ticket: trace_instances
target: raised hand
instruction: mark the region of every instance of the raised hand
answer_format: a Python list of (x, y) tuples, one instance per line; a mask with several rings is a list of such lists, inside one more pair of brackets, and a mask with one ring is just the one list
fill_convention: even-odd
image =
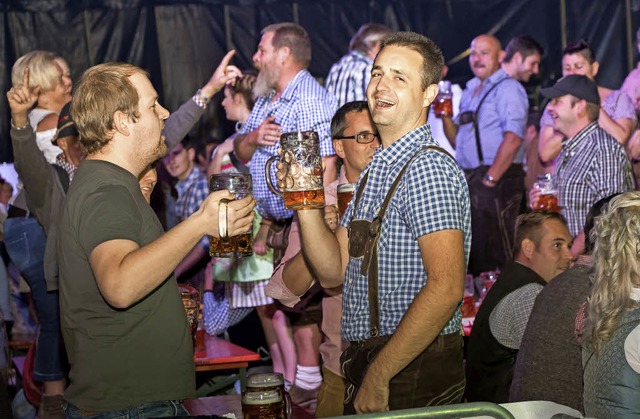
[(236, 51), (231, 49), (223, 58), (218, 66), (205, 86), (201, 89), (203, 94), (209, 98), (222, 89), (227, 84), (235, 85), (236, 79), (243, 76), (241, 71), (235, 66), (229, 64)]
[(27, 113), (33, 106), (37, 102), (40, 90), (40, 85), (29, 89), (29, 68), (25, 68), (23, 75), (23, 79), (20, 85), (12, 87), (7, 93), (7, 97), (13, 122), (16, 127), (23, 127), (28, 121)]

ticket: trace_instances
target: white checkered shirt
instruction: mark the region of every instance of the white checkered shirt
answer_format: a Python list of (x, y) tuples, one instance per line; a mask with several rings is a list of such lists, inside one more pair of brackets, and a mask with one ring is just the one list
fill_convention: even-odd
[(582, 231), (588, 211), (595, 202), (612, 194), (628, 191), (634, 187), (628, 158), (622, 146), (594, 121), (573, 137), (563, 142), (561, 151), (556, 169), (555, 180), (558, 191), (558, 201), (567, 222), (570, 233), (575, 237)]
[[(319, 136), (321, 153), (322, 157), (335, 155), (330, 134), (330, 122), (337, 108), (336, 99), (324, 89), (310, 74), (307, 70), (301, 70), (287, 86), (283, 93), (276, 101), (272, 102), (275, 90), (268, 96), (259, 97), (247, 121), (243, 126), (240, 133), (245, 134), (255, 130), (268, 116), (275, 116), (275, 122), (280, 124), (282, 133), (298, 131), (316, 131)], [(293, 211), (285, 210), (282, 198), (272, 194), (267, 187), (265, 176), (265, 169), (266, 161), (271, 157), (276, 155), (276, 150), (281, 146), (277, 143), (272, 146), (258, 146), (250, 162), (251, 174), (253, 178), (253, 195), (256, 200), (258, 210), (263, 217), (273, 220), (285, 219), (293, 216)], [(275, 181), (276, 166), (274, 163), (271, 167), (271, 179)]]
[(353, 50), (344, 56), (332, 66), (327, 76), (325, 83), (326, 89), (337, 98), (339, 106), (352, 101), (358, 101), (366, 100), (366, 89), (371, 77), (371, 72), (373, 60), (361, 51)]
[[(451, 229), (464, 231), (465, 265), (468, 261), (471, 238), (471, 222), (469, 193), (464, 175), (454, 160), (438, 151), (428, 150), (419, 156), (406, 171), (394, 194), (383, 220), (378, 248), (379, 274), (380, 336), (393, 334), (401, 319), (418, 293), (426, 283), (427, 277), (417, 239), (424, 235), (438, 231)], [(388, 147), (376, 150), (373, 161), (368, 166), (369, 176), (354, 218), (352, 203), (348, 208), (342, 222), (347, 229), (352, 218), (370, 220), (376, 216), (391, 185), (408, 160), (425, 145), (438, 145), (433, 139), (428, 125), (423, 125), (401, 138)], [(343, 306), (342, 329), (343, 339), (349, 341), (362, 341), (370, 337), (367, 277), (360, 274), (363, 258), (351, 258), (347, 267), (343, 290)], [(457, 333), (461, 327), (461, 312), (459, 307), (440, 334)]]

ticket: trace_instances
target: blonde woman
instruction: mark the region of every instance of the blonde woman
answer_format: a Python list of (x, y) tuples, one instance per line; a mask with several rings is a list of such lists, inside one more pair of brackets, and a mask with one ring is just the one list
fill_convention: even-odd
[(594, 275), (593, 287), (586, 306), (587, 320), (583, 335), (584, 399), (585, 413), (587, 417), (609, 418), (636, 417), (640, 416), (640, 262), (639, 258), (640, 244), (640, 192), (626, 192), (610, 201), (609, 207), (596, 221), (591, 235), (595, 242), (593, 255)]

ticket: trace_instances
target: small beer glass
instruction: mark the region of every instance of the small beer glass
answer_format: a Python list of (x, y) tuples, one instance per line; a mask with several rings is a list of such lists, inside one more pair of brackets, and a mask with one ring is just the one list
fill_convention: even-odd
[[(252, 227), (250, 226), (247, 232), (239, 235), (226, 238), (217, 238), (210, 235), (210, 256), (220, 258), (241, 257), (253, 255), (253, 236)], [(212, 175), (210, 179), (209, 188), (211, 192), (227, 189), (230, 193), (235, 194), (237, 199), (242, 199), (252, 193), (252, 178), (250, 174), (228, 174), (224, 173)]]
[(532, 208), (535, 210), (547, 210), (556, 212), (560, 212), (560, 208), (558, 204), (558, 200), (557, 191), (554, 184), (553, 178), (551, 174), (546, 174), (538, 176), (538, 180), (534, 186), (536, 188), (540, 191), (539, 198), (536, 205)]
[(337, 190), (337, 194), (338, 208), (341, 219), (342, 218), (349, 204), (352, 199), (355, 189), (356, 183), (346, 183), (338, 185)]
[(453, 112), (451, 82), (444, 80), (438, 83), (439, 92), (435, 99), (433, 103), (434, 111), (435, 115), (442, 117), (442, 116), (451, 117), (453, 116)]

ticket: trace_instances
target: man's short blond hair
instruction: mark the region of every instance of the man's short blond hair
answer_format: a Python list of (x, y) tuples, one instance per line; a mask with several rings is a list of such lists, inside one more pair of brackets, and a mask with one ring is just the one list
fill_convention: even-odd
[(40, 86), (41, 92), (48, 92), (53, 90), (61, 81), (61, 75), (56, 64), (56, 60), (64, 61), (60, 56), (53, 52), (37, 50), (34, 50), (20, 57), (14, 64), (12, 70), (12, 84), (14, 87), (22, 84), (24, 72), (25, 68), (29, 68), (29, 88), (32, 89), (37, 86)]
[(136, 122), (140, 115), (138, 110), (139, 94), (129, 78), (135, 74), (141, 74), (148, 77), (148, 73), (136, 66), (124, 63), (105, 63), (90, 68), (85, 72), (76, 88), (73, 96), (71, 114), (80, 135), (80, 146), (83, 152), (87, 154), (95, 153), (105, 147), (113, 137), (114, 123), (114, 115), (118, 110), (127, 115), (132, 122)]

